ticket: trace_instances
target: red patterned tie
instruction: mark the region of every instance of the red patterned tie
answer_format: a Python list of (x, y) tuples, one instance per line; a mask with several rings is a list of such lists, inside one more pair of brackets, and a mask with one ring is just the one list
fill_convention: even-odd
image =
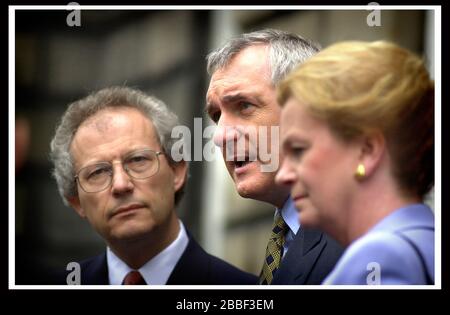
[(122, 285), (145, 285), (147, 284), (140, 273), (137, 271), (130, 271), (125, 277), (122, 283)]

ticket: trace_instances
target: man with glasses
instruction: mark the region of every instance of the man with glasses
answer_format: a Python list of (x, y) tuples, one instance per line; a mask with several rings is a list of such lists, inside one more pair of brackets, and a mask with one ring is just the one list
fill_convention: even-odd
[(107, 246), (106, 252), (96, 257), (81, 262), (81, 284), (193, 284), (254, 284), (257, 277), (244, 272), (205, 252), (186, 230), (176, 213), (175, 208), (182, 196), (187, 176), (187, 165), (185, 161), (175, 162), (170, 155), (172, 144), (176, 139), (171, 139), (171, 132), (178, 122), (176, 115), (169, 111), (163, 102), (139, 91), (124, 87), (114, 87), (101, 90), (71, 104), (64, 114), (51, 143), (51, 157), (55, 167), (54, 172), (59, 191), (66, 205), (71, 205), (81, 217), (86, 219), (105, 241)]

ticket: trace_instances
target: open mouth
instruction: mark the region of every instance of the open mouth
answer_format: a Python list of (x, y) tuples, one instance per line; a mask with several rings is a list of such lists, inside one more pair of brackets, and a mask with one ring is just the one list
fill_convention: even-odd
[(247, 172), (247, 166), (256, 161), (258, 159), (254, 158), (250, 158), (250, 157), (246, 155), (245, 157), (241, 157), (237, 158), (237, 157), (232, 161), (232, 165), (234, 168), (235, 174), (237, 175), (241, 175)]
[(249, 156), (246, 155), (245, 157), (236, 157), (234, 161), (233, 162), (236, 168), (240, 168), (245, 166), (250, 163), (254, 161), (254, 159), (251, 160)]
[(250, 163), (252, 161), (237, 161), (233, 163), (235, 163), (235, 167), (237, 168), (240, 168)]

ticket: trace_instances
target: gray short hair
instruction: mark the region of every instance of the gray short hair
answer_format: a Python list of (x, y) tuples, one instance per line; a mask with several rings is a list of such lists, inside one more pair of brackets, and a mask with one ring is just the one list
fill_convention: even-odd
[(259, 31), (243, 34), (229, 40), (221, 47), (208, 54), (207, 59), (207, 68), (208, 74), (212, 75), (215, 71), (226, 67), (234, 56), (241, 51), (248, 47), (261, 44), (269, 46), (269, 61), (271, 72), (271, 79), (274, 86), (280, 81), (296, 66), (302, 63), (319, 51), (320, 51), (320, 45), (314, 42), (295, 34), (283, 31), (271, 29), (265, 29)]
[[(158, 135), (159, 141), (170, 164), (176, 163), (172, 158), (170, 153), (173, 143), (180, 140), (171, 138), (172, 129), (178, 124), (178, 117), (172, 112), (167, 107), (163, 102), (155, 97), (147, 95), (141, 91), (125, 87), (109, 87), (92, 93), (86, 97), (74, 102), (69, 105), (56, 129), (56, 133), (50, 144), (51, 149), (50, 158), (54, 165), (53, 175), (57, 183), (59, 192), (65, 204), (69, 205), (67, 201), (67, 197), (77, 196), (77, 191), (76, 184), (74, 179), (75, 173), (73, 160), (70, 152), (70, 148), (74, 135), (81, 124), (100, 110), (111, 107), (129, 107), (137, 109), (147, 117), (153, 124)], [(181, 198), (184, 190), (184, 185), (175, 195), (175, 203), (177, 204)]]

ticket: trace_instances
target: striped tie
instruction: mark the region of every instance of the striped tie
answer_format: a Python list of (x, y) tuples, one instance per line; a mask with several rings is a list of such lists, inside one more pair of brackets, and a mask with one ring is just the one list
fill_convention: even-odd
[(268, 243), (266, 251), (266, 255), (260, 277), (260, 284), (266, 285), (271, 283), (276, 272), (280, 265), (281, 259), (283, 252), (283, 247), (285, 240), (285, 235), (288, 228), (286, 224), (281, 215), (277, 212), (274, 222), (271, 235)]

